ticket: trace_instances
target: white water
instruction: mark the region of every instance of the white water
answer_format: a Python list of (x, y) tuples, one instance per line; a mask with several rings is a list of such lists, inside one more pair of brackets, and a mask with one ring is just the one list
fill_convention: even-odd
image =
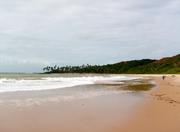
[(0, 92), (8, 92), (23, 91), (27, 91), (42, 90), (55, 89), (71, 87), (76, 86), (83, 85), (87, 85), (94, 84), (98, 81), (112, 81), (117, 82), (124, 80), (130, 80), (137, 79), (137, 77), (129, 77), (123, 76), (112, 75), (108, 76), (87, 76), (81, 77), (83, 76), (71, 77), (45, 77), (29, 79), (25, 79), (21, 78), (22, 79), (12, 78), (5, 78), (1, 77), (0, 80)]

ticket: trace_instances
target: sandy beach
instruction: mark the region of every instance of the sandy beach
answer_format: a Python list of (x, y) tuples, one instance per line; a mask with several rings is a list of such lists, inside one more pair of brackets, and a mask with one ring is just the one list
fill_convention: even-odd
[[(103, 96), (92, 95), (96, 91), (101, 90), (97, 88), (91, 91), (92, 88), (84, 88), (78, 87), (77, 89), (53, 90), (41, 92), (18, 92), (1, 94), (0, 97), (4, 102), (0, 101), (0, 131), (5, 132), (37, 132), (41, 131), (46, 132), (107, 132), (173, 132), (179, 132), (180, 128), (179, 124), (180, 120), (180, 75), (175, 76), (169, 75), (162, 81), (162, 75), (137, 75), (144, 78), (148, 78), (154, 80), (157, 86), (144, 94), (139, 93), (135, 94), (119, 94), (117, 91), (100, 91), (101, 94), (103, 92)], [(77, 93), (77, 97), (91, 94), (91, 98), (80, 98), (75, 100), (70, 96), (66, 97), (62, 102), (59, 93), (64, 94), (76, 93), (79, 89), (80, 93), (83, 91), (84, 95)]]
[(180, 77), (179, 75), (173, 76), (168, 74), (164, 81), (161, 77), (162, 76), (148, 76), (151, 78), (155, 81), (157, 85), (157, 89), (156, 89), (149, 93), (149, 94), (145, 101), (134, 113), (132, 117), (127, 120), (121, 128), (114, 128), (116, 129), (110, 131), (114, 132), (118, 132), (120, 131), (129, 132), (179, 132), (180, 130)]

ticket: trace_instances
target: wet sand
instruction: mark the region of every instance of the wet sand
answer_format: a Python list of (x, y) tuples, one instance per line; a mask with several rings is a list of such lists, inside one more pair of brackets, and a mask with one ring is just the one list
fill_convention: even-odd
[(34, 92), (24, 92), (4, 93), (0, 94), (0, 132), (108, 132), (109, 129), (122, 126), (121, 125), (127, 117), (128, 119), (135, 108), (144, 101), (144, 94), (140, 93), (130, 93), (119, 91), (116, 89), (111, 89), (111, 85), (104, 89), (105, 86), (101, 86), (97, 85), (99, 86), (94, 86), (71, 88), (55, 90), (40, 91)]

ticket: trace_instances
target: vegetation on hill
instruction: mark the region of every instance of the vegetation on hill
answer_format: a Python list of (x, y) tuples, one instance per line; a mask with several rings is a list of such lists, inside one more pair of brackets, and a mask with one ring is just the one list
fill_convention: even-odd
[(68, 66), (62, 67), (56, 66), (56, 65), (52, 67), (48, 66), (42, 69), (46, 73), (104, 73), (123, 74), (159, 74), (163, 73), (176, 74), (180, 73), (180, 54), (177, 55), (172, 57), (169, 57), (158, 60), (145, 59), (139, 60), (126, 61), (118, 63), (105, 65), (99, 66), (101, 65), (88, 65), (90, 64), (79, 66)]

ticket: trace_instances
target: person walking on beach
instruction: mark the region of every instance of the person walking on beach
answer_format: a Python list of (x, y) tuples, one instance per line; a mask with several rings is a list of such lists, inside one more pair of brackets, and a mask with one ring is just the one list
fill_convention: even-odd
[(165, 80), (166, 76), (162, 76), (162, 79)]

